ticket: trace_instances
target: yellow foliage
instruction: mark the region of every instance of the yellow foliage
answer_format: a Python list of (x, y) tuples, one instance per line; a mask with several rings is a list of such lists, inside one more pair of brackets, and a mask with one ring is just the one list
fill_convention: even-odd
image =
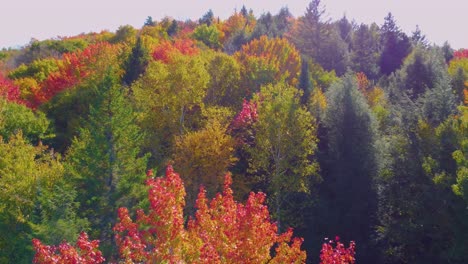
[(320, 89), (316, 88), (317, 89), (313, 89), (313, 90), (310, 97), (310, 108), (312, 113), (316, 116), (321, 112), (322, 112), (326, 109), (327, 105), (327, 101), (325, 96), (324, 94)]
[(369, 91), (366, 95), (367, 100), (371, 108), (373, 108), (378, 105), (385, 105), (385, 93), (382, 88), (378, 87), (374, 87), (371, 91)]
[(233, 156), (235, 142), (233, 138), (225, 133), (227, 127), (222, 125), (217, 120), (208, 123), (206, 127), (200, 131), (190, 132), (176, 139), (176, 147), (174, 157), (174, 167), (183, 177), (185, 176), (184, 180), (188, 194), (188, 200), (189, 204), (194, 202), (196, 195), (201, 184), (205, 186), (209, 194), (213, 194), (221, 188), (225, 174), (228, 170), (228, 167), (232, 165), (237, 159)]

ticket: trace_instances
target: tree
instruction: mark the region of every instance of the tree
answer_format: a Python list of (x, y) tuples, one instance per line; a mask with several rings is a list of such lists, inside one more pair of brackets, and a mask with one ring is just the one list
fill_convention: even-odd
[(353, 34), (353, 24), (349, 22), (345, 14), (337, 23), (339, 33), (342, 39), (350, 46)]
[(390, 13), (385, 17), (385, 21), (381, 29), (381, 40), (382, 52), (380, 58), (379, 65), (382, 73), (388, 75), (393, 72), (400, 67), (403, 62), (404, 58), (410, 53), (411, 49), (411, 45), (409, 39), (398, 27), (391, 13)]
[(134, 43), (137, 34), (137, 30), (130, 25), (123, 25), (125, 26), (120, 26), (117, 30), (114, 37), (110, 40), (108, 41), (115, 44), (116, 43)]
[(70, 263), (95, 264), (103, 263), (105, 260), (103, 257), (101, 252), (97, 249), (99, 242), (98, 240), (89, 241), (87, 234), (83, 232), (78, 239), (75, 247), (72, 246), (65, 242), (64, 242), (57, 247), (44, 245), (37, 239), (33, 239), (33, 245), (36, 252), (33, 263), (38, 264)]
[[(30, 245), (30, 238), (37, 235), (49, 243), (57, 243), (57, 234), (60, 234), (60, 239), (74, 239), (80, 230), (86, 227), (86, 221), (75, 216), (76, 204), (74, 200), (75, 194), (73, 190), (65, 184), (63, 179), (64, 169), (59, 156), (46, 147), (40, 144), (36, 146), (30, 145), (23, 137), (20, 130), (17, 134), (11, 135), (8, 141), (0, 140), (0, 198), (2, 202), (0, 206), (0, 247), (0, 263), (31, 263), (33, 255)], [(54, 194), (62, 196), (58, 200)]]
[(174, 165), (184, 176), (185, 187), (187, 191), (187, 196), (186, 203), (188, 212), (192, 213), (195, 206), (196, 196), (200, 185), (205, 187), (210, 198), (221, 189), (223, 178), (229, 168), (236, 160), (233, 155), (234, 153), (234, 141), (232, 137), (226, 134), (226, 127), (222, 125), (217, 121), (207, 123), (206, 127), (199, 131), (191, 132), (177, 138), (174, 156)]
[(147, 26), (155, 26), (156, 24), (153, 20), (151, 16), (148, 16), (146, 20), (145, 19), (144, 27)]
[[(338, 240), (340, 240), (338, 236), (336, 236), (335, 240), (330, 240), (327, 242), (323, 243), (321, 252), (320, 257), (321, 261), (320, 264), (333, 264), (337, 263), (344, 264), (355, 264), (355, 245), (354, 241), (351, 241), (349, 247), (347, 248)], [(336, 242), (336, 246), (334, 245)]]
[(380, 71), (378, 63), (379, 57), (379, 47), (377, 26), (374, 24), (370, 27), (362, 23), (357, 29), (352, 39), (351, 67), (353, 71), (357, 72), (361, 72), (365, 73), (368, 77), (372, 79), (376, 79)]
[(457, 164), (457, 182), (452, 187), (453, 191), (464, 199), (467, 204), (468, 202), (468, 161), (467, 157), (468, 149), (468, 139), (467, 131), (468, 121), (468, 106), (460, 106), (461, 117), (457, 120), (454, 120), (457, 133), (459, 136), (458, 140), (459, 142), (459, 149), (455, 150), (452, 155)]
[[(185, 229), (183, 222), (183, 212), (185, 191), (181, 179), (169, 166), (166, 171), (166, 177), (146, 180), (150, 188), (149, 194), (150, 208), (147, 214), (142, 211), (137, 212), (137, 220), (133, 223), (126, 208), (119, 209), (119, 222), (115, 228), (117, 233), (116, 240), (119, 246), (122, 260), (129, 262), (184, 262), (213, 263), (230, 262), (234, 263), (246, 261), (254, 263), (305, 263), (305, 252), (300, 250), (301, 240), (296, 238), (291, 240), (292, 230), (279, 235), (276, 224), (271, 223), (267, 207), (263, 204), (265, 200), (265, 195), (261, 193), (251, 193), (245, 205), (235, 202), (230, 187), (232, 182), (230, 176), (226, 176), (223, 193), (218, 195), (208, 204), (205, 191), (202, 187), (198, 196), (196, 218), (190, 219)], [(275, 257), (270, 256), (272, 248), (277, 243)], [(148, 225), (154, 227), (150, 229), (141, 228)]]
[(241, 103), (243, 98), (249, 96), (246, 90), (240, 88), (241, 75), (240, 77), (241, 68), (238, 62), (231, 56), (221, 53), (215, 53), (213, 56), (209, 58), (207, 69), (210, 78), (204, 101), (207, 105), (216, 105), (238, 109)]
[(310, 78), (309, 66), (308, 61), (303, 58), (301, 64), (301, 70), (299, 78), (299, 83), (298, 88), (303, 92), (301, 98), (301, 104), (306, 105), (307, 105), (308, 102), (310, 98), (312, 89), (312, 84)]
[(272, 40), (263, 35), (260, 39), (256, 39), (243, 46), (241, 50), (234, 55), (242, 66), (241, 72), (245, 79), (243, 85), (255, 92), (259, 90), (261, 85), (265, 84), (276, 83), (283, 81), (296, 86), (300, 71), (300, 58), (299, 53), (292, 44), (285, 39), (276, 38)]
[(125, 72), (123, 77), (123, 81), (126, 85), (130, 85), (144, 73), (148, 64), (149, 55), (147, 51), (144, 47), (142, 43), (141, 37), (138, 37), (135, 45), (132, 49), (131, 53), (127, 59), (124, 66)]
[(222, 45), (220, 41), (220, 32), (216, 26), (215, 25), (207, 26), (206, 24), (202, 24), (196, 28), (195, 29), (193, 33), (193, 38), (200, 41), (206, 45), (207, 46), (213, 49), (221, 49)]
[(209, 27), (210, 26), (213, 24), (214, 20), (214, 15), (212, 10), (210, 9), (199, 19), (199, 25), (204, 24)]
[(11, 102), (7, 102), (0, 98), (1, 103), (0, 104), (0, 136), (7, 141), (13, 136), (21, 131), (25, 139), (32, 143), (37, 144), (39, 141), (53, 137), (53, 134), (50, 127), (50, 121), (46, 118), (45, 114), (39, 111), (35, 112), (25, 106)]
[(275, 211), (274, 215), (280, 229), (290, 225), (292, 220), (299, 220), (294, 218), (293, 208), (287, 207), (292, 201), (292, 193), (309, 193), (311, 184), (321, 180), (317, 173), (318, 165), (312, 159), (317, 146), (316, 129), (314, 118), (310, 114), (300, 103), (300, 92), (295, 88), (283, 83), (262, 87), (260, 93), (254, 96), (254, 102), (258, 107), (258, 119), (253, 125), (255, 136), (253, 146), (248, 150), (251, 156), (249, 171), (258, 177), (271, 199), (270, 205)]
[(420, 46), (425, 48), (428, 47), (428, 42), (425, 35), (423, 34), (419, 27), (419, 25), (416, 25), (416, 27), (415, 31), (412, 32), (411, 40), (415, 46)]
[(163, 41), (158, 45), (154, 49), (152, 54), (153, 58), (157, 61), (161, 61), (167, 64), (171, 62), (173, 56), (182, 55), (186, 55), (191, 56), (195, 55), (199, 53), (199, 51), (194, 42), (190, 39), (178, 39), (173, 42), (167, 41)]
[(97, 90), (97, 99), (94, 104), (90, 106), (90, 114), (84, 125), (80, 130), (79, 137), (75, 138), (68, 152), (67, 161), (67, 172), (71, 177), (75, 186), (80, 190), (87, 190), (79, 192), (78, 199), (80, 203), (80, 214), (84, 217), (90, 219), (93, 230), (93, 236), (100, 237), (101, 242), (108, 246), (112, 245), (112, 233), (111, 229), (115, 220), (115, 210), (120, 206), (135, 206), (144, 196), (144, 187), (142, 183), (148, 156), (140, 156), (140, 149), (143, 139), (143, 135), (135, 123), (135, 116), (123, 89), (118, 83), (114, 73), (110, 68), (107, 76), (93, 88)]
[(320, 187), (318, 210), (318, 219), (313, 219), (320, 231), (316, 236), (325, 237), (336, 234), (340, 234), (346, 239), (354, 239), (362, 248), (362, 253), (357, 255), (357, 260), (365, 262), (375, 260), (375, 249), (372, 245), (371, 240), (377, 207), (376, 201), (377, 195), (374, 186), (374, 180), (377, 175), (379, 167), (379, 155), (376, 148), (377, 134), (375, 120), (363, 96), (358, 90), (355, 76), (348, 74), (339, 81), (333, 84), (326, 93), (327, 101), (327, 106), (322, 120), (325, 131), (321, 139), (327, 143), (320, 157), (321, 163), (323, 183)]
[(306, 9), (305, 15), (300, 19), (299, 26), (296, 33), (297, 34), (297, 38), (294, 42), (300, 51), (304, 53), (320, 63), (317, 59), (322, 51), (323, 44), (323, 40), (327, 38), (329, 35), (328, 21), (323, 22), (323, 17), (325, 12), (324, 8), (320, 5), (322, 1), (318, 0), (312, 0)]
[(139, 121), (143, 129), (148, 130), (147, 139), (147, 146), (151, 149), (153, 156), (157, 162), (164, 163), (164, 159), (172, 155), (175, 137), (181, 135), (190, 130), (198, 124), (197, 118), (200, 114), (209, 81), (209, 76), (205, 66), (205, 62), (198, 56), (185, 56), (176, 54), (171, 57), (170, 63), (164, 63), (161, 61), (154, 61), (150, 63), (146, 72), (142, 77), (133, 84), (131, 88), (134, 94), (136, 104), (140, 112)]
[(14, 85), (14, 83), (10, 80), (5, 77), (0, 72), (0, 98), (3, 98), (9, 101), (17, 102), (21, 102), (20, 97), (20, 91), (18, 86)]

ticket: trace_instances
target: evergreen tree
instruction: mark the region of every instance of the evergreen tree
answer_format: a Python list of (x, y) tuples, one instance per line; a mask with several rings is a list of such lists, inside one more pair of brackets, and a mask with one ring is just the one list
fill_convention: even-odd
[(207, 26), (211, 26), (214, 21), (214, 15), (212, 10), (210, 9), (209, 8), (208, 12), (203, 15), (199, 20), (199, 24), (206, 24)]
[(428, 42), (425, 35), (423, 34), (422, 33), (418, 25), (416, 25), (416, 27), (415, 31), (412, 32), (411, 40), (413, 43), (413, 45), (417, 46), (428, 47)]
[(300, 101), (302, 105), (307, 105), (311, 95), (312, 88), (312, 84), (310, 78), (309, 65), (306, 59), (302, 58), (301, 66), (301, 70), (299, 78), (299, 83), (298, 88), (303, 91), (303, 93)]
[(383, 49), (382, 52), (379, 63), (380, 68), (382, 73), (388, 75), (393, 72), (401, 66), (405, 57), (409, 54), (411, 50), (411, 46), (410, 41), (406, 34), (402, 32), (396, 24), (395, 20), (390, 12), (385, 18), (385, 22), (381, 29), (381, 45)]
[(363, 96), (358, 90), (357, 83), (353, 75), (348, 74), (331, 86), (326, 94), (327, 98), (327, 107), (322, 121), (326, 131), (320, 140), (328, 143), (321, 156), (321, 162), (322, 176), (324, 181), (320, 187), (318, 211), (313, 224), (317, 238), (329, 237), (338, 235), (345, 240), (355, 240), (361, 249), (357, 254), (357, 261), (365, 263), (376, 263), (376, 249), (372, 243), (373, 230), (376, 223), (375, 219), (377, 207), (376, 201), (377, 195), (374, 185), (374, 181), (379, 169), (379, 155), (376, 148), (377, 134), (375, 120)]
[(316, 60), (319, 56), (322, 51), (323, 44), (323, 40), (328, 37), (330, 33), (327, 25), (328, 21), (323, 22), (323, 18), (325, 11), (320, 4), (320, 0), (314, 0), (308, 4), (305, 14), (300, 20), (299, 28), (297, 34), (298, 34), (297, 38), (293, 40), (296, 45), (302, 52)]
[(178, 23), (174, 18), (171, 23), (167, 30), (167, 34), (172, 37), (177, 33), (179, 29)]
[(341, 38), (349, 45), (350, 47), (352, 38), (353, 32), (353, 24), (350, 23), (347, 18), (345, 14), (337, 23), (337, 24)]
[(155, 26), (156, 24), (153, 20), (151, 16), (148, 16), (144, 24), (144, 26)]
[(100, 238), (101, 242), (108, 248), (112, 245), (113, 234), (112, 230), (116, 217), (115, 212), (119, 206), (134, 206), (145, 196), (144, 179), (147, 160), (147, 156), (140, 157), (140, 145), (142, 141), (142, 135), (135, 123), (135, 116), (126, 96), (124, 88), (118, 85), (118, 80), (110, 69), (102, 82), (98, 83), (95, 87), (97, 94), (96, 102), (90, 106), (90, 113), (88, 119), (80, 130), (79, 137), (74, 139), (67, 158), (68, 170), (78, 190), (78, 200), (80, 204), (80, 214), (90, 220), (93, 231), (92, 237)]
[(124, 66), (125, 72), (123, 79), (123, 81), (126, 85), (130, 85), (144, 73), (148, 64), (149, 55), (147, 51), (143, 45), (140, 36), (136, 42), (135, 46), (132, 49), (132, 51), (126, 62)]
[(357, 29), (353, 36), (352, 42), (351, 65), (353, 71), (357, 72), (361, 72), (365, 73), (368, 78), (372, 79), (376, 79), (378, 76), (380, 71), (378, 63), (379, 57), (379, 45), (378, 41), (379, 35), (377, 25), (373, 24), (370, 27), (362, 23)]

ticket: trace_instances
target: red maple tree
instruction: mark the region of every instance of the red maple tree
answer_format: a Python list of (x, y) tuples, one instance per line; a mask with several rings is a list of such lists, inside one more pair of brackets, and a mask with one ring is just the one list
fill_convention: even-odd
[(175, 54), (190, 55), (195, 55), (199, 53), (199, 49), (195, 45), (194, 41), (185, 37), (184, 39), (178, 39), (173, 42), (171, 41), (163, 41), (158, 45), (154, 49), (152, 55), (155, 60), (161, 61), (165, 63), (169, 63), (171, 61), (171, 57)]
[(351, 240), (349, 247), (347, 248), (339, 241), (340, 239), (337, 235), (334, 241), (330, 240), (322, 245), (322, 248), (320, 256), (321, 261), (320, 264), (355, 264), (355, 242)]
[(22, 101), (20, 97), (20, 91), (19, 87), (14, 84), (11, 80), (7, 78), (2, 74), (0, 72), (0, 97), (2, 97), (9, 101), (21, 103)]
[(105, 259), (103, 257), (101, 252), (97, 249), (99, 244), (98, 240), (89, 241), (88, 236), (85, 232), (82, 232), (79, 237), (76, 243), (76, 246), (72, 246), (66, 242), (61, 243), (59, 246), (50, 246), (44, 245), (37, 239), (32, 239), (33, 246), (36, 252), (33, 263), (50, 264), (96, 264), (103, 263)]
[[(226, 175), (223, 192), (216, 195), (214, 199), (208, 201), (205, 190), (201, 188), (196, 205), (198, 209), (194, 218), (189, 220), (187, 226), (184, 225), (183, 209), (185, 205), (185, 192), (183, 181), (170, 165), (166, 171), (166, 177), (153, 178), (151, 170), (147, 174), (148, 178), (146, 183), (149, 187), (148, 197), (150, 204), (149, 213), (138, 209), (135, 222), (131, 218), (127, 208), (119, 208), (118, 213), (118, 222), (114, 227), (116, 242), (119, 249), (120, 258), (123, 263), (259, 263), (305, 263), (306, 253), (300, 248), (303, 240), (299, 238), (292, 238), (293, 233), (291, 229), (279, 235), (277, 225), (271, 221), (268, 209), (264, 203), (266, 196), (262, 193), (251, 193), (245, 204), (234, 201), (233, 192), (230, 187), (232, 183), (231, 175)], [(32, 240), (36, 251), (35, 263), (100, 263), (105, 260), (97, 249), (98, 241), (88, 241), (86, 234), (82, 232), (75, 248), (64, 242), (58, 247), (42, 245), (38, 239)]]
[[(270, 261), (270, 263), (305, 263), (306, 253), (300, 249), (303, 239), (296, 238), (292, 239), (292, 230), (279, 234), (275, 223), (271, 222), (268, 209), (265, 203), (265, 193), (251, 193), (245, 205), (235, 201), (230, 187), (232, 180), (230, 176), (226, 176), (223, 193), (218, 194), (212, 201), (208, 201), (205, 190), (201, 188), (196, 204), (197, 210), (195, 218), (189, 220), (186, 228), (184, 227), (183, 214), (185, 192), (182, 181), (177, 173), (169, 166), (166, 171), (166, 177), (148, 179), (150, 208), (149, 213), (145, 213), (141, 210), (137, 211), (137, 221), (132, 221), (126, 208), (120, 208), (119, 213), (119, 221), (115, 227), (117, 243), (120, 249), (120, 256), (127, 263), (137, 262), (156, 263), (160, 262), (219, 263), (223, 262), (236, 263), (264, 263)], [(270, 252), (273, 247), (276, 253), (273, 257)]]

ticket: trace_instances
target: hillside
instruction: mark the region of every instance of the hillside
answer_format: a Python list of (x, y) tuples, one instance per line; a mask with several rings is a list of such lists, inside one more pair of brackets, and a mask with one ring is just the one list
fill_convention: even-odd
[(23, 48), (0, 50), (0, 263), (60, 263), (58, 259), (72, 258), (71, 263), (195, 263), (468, 263), (468, 72), (468, 49), (453, 50), (447, 41), (443, 46), (432, 45), (418, 28), (410, 35), (404, 34), (390, 12), (382, 24), (357, 24), (346, 17), (336, 21), (326, 19), (321, 1), (314, 0), (305, 9), (303, 16), (293, 17), (285, 7), (275, 14), (265, 13), (257, 16), (244, 7), (223, 21), (210, 10), (197, 21), (180, 21), (167, 17), (157, 22), (149, 16), (140, 29), (125, 24), (115, 32), (105, 31), (31, 42)]

